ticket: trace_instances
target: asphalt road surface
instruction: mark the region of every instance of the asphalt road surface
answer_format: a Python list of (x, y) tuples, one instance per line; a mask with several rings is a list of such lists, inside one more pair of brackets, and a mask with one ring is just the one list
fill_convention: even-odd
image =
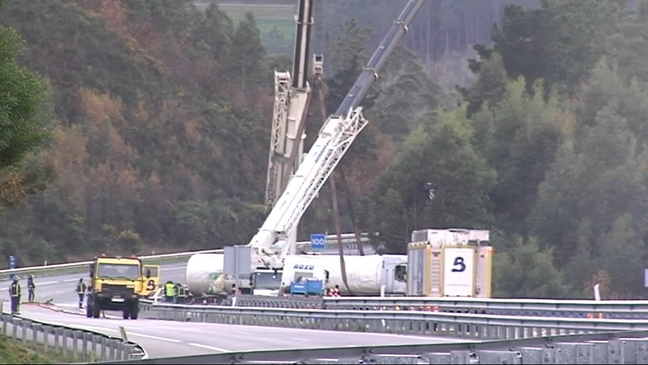
[[(75, 292), (77, 282), (82, 277), (88, 286), (89, 281), (87, 274), (79, 273), (77, 274), (51, 277), (35, 278), (34, 280), (36, 287), (35, 295), (37, 302), (44, 302), (51, 300), (58, 306), (65, 309), (78, 308), (78, 297)], [(177, 263), (173, 264), (161, 265), (161, 283), (171, 280), (175, 282), (185, 283), (185, 275), (186, 263)], [(9, 282), (0, 282), (0, 297), (9, 300), (8, 290)], [(22, 288), (22, 300), (26, 302), (27, 298), (26, 277), (20, 277), (20, 281)]]
[[(77, 312), (72, 314), (32, 305), (23, 305), (21, 309), (23, 317), (54, 324), (100, 332), (113, 336), (120, 336), (119, 326), (124, 326), (130, 340), (142, 345), (151, 357), (185, 356), (230, 351), (283, 349), (311, 347), (330, 347), (372, 345), (390, 345), (450, 342), (465, 341), (440, 337), (407, 336), (399, 335), (293, 329), (285, 328), (229, 325), (206, 323), (158, 321), (149, 319), (127, 320), (121, 319), (120, 313), (106, 311), (107, 317), (98, 319), (86, 318), (84, 312), (78, 310), (77, 296), (74, 291), (76, 283), (83, 274), (36, 279), (36, 300), (42, 302), (52, 299), (54, 304), (63, 311)], [(177, 282), (184, 282), (186, 263), (161, 265), (161, 283), (170, 280)], [(0, 289), (7, 293), (8, 283), (2, 282)]]
[(128, 339), (139, 344), (146, 349), (150, 357), (164, 357), (206, 354), (217, 352), (255, 350), (267, 350), (312, 347), (329, 347), (412, 344), (450, 342), (460, 342), (465, 340), (435, 337), (411, 336), (333, 331), (306, 330), (286, 328), (231, 325), (205, 323), (160, 321), (143, 319), (133, 320), (125, 320), (113, 315), (97, 319), (86, 318), (84, 314), (69, 314), (31, 305), (24, 305), (21, 310), (22, 316), (35, 320), (63, 326), (91, 330), (113, 336), (120, 336), (119, 326), (124, 326)]

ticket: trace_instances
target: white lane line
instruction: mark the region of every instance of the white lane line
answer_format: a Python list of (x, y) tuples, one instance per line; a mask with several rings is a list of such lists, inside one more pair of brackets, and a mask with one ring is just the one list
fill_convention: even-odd
[(61, 281), (64, 282), (78, 282), (78, 279), (74, 278), (76, 279), (68, 279)]
[(215, 351), (222, 352), (229, 352), (229, 350), (224, 349), (216, 347), (206, 345), (195, 343), (186, 343), (189, 345)]
[(150, 335), (133, 332), (128, 331), (128, 329), (126, 329), (126, 334), (140, 337), (169, 342), (178, 343), (182, 342), (182, 341), (175, 339), (173, 339), (161, 337)]
[(301, 341), (307, 342), (311, 342), (311, 340), (310, 339), (300, 338), (291, 338), (292, 340)]

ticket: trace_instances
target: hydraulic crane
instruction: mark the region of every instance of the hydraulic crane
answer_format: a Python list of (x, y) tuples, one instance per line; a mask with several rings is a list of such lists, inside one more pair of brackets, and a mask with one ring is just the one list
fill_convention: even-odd
[[(275, 72), (275, 94), (271, 140), (268, 167), (265, 202), (266, 210), (270, 211), (274, 206), (278, 198), (284, 191), (290, 179), (301, 163), (303, 156), (305, 121), (310, 102), (311, 89), (307, 77), (311, 27), (313, 23), (312, 13), (313, 7), (313, 0), (299, 0), (296, 21), (296, 33), (294, 47), (292, 74), (288, 72)], [(297, 229), (285, 238), (291, 252), (294, 253)], [(319, 67), (315, 63), (315, 68)]]
[[(258, 233), (253, 237), (249, 244), (257, 252), (257, 259), (265, 264), (265, 266), (279, 269), (283, 266), (281, 258), (287, 254), (291, 245), (285, 244), (282, 249), (281, 256), (276, 256), (270, 248), (279, 240), (288, 240), (290, 236), (295, 234), (297, 223), (356, 137), (367, 124), (362, 114), (362, 108), (358, 106), (373, 83), (378, 77), (378, 73), (395, 47), (406, 32), (408, 27), (423, 4), (425, 0), (409, 0), (403, 10), (334, 114), (329, 117), (320, 130), (316, 141), (301, 163), (276, 202)], [(303, 106), (307, 105), (311, 94), (305, 93)], [(290, 108), (286, 107), (282, 112), (290, 114)], [(300, 6), (308, 0), (301, 0)], [(275, 131), (273, 127), (273, 144)], [(305, 109), (300, 109), (303, 115)], [(292, 123), (288, 117), (288, 124)]]

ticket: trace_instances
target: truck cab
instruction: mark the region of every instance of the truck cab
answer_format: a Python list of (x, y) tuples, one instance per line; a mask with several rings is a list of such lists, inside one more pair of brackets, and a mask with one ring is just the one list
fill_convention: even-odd
[(142, 287), (142, 291), (139, 293), (141, 297), (147, 297), (154, 294), (160, 286), (160, 265), (144, 265), (144, 273), (150, 274), (150, 277), (147, 278), (145, 283)]
[(95, 258), (90, 265), (89, 272), (91, 282), (87, 297), (86, 314), (87, 318), (99, 318), (101, 311), (106, 310), (122, 311), (124, 319), (137, 319), (139, 311), (139, 298), (145, 287), (147, 279), (151, 277), (150, 269), (145, 270), (141, 260), (134, 256), (127, 258), (119, 256), (109, 257), (103, 254), (99, 257)]
[(297, 263), (291, 265), (285, 266), (281, 278), (281, 292), (297, 295), (324, 295), (324, 291), (329, 279), (329, 272), (325, 269), (323, 265), (313, 264), (301, 264)]
[(258, 269), (250, 275), (250, 285), (252, 294), (262, 296), (278, 296), (281, 286), (282, 270), (278, 269)]

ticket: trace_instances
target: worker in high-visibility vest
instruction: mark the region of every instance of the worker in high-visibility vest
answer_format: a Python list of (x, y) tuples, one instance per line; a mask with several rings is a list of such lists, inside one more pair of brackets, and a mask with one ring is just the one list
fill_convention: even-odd
[(21, 288), (18, 276), (14, 276), (12, 284), (8, 287), (11, 303), (11, 314), (19, 314), (19, 307), (21, 295)]
[(171, 281), (167, 281), (165, 285), (165, 296), (166, 302), (171, 303), (174, 301), (175, 291), (175, 286), (173, 282)]

